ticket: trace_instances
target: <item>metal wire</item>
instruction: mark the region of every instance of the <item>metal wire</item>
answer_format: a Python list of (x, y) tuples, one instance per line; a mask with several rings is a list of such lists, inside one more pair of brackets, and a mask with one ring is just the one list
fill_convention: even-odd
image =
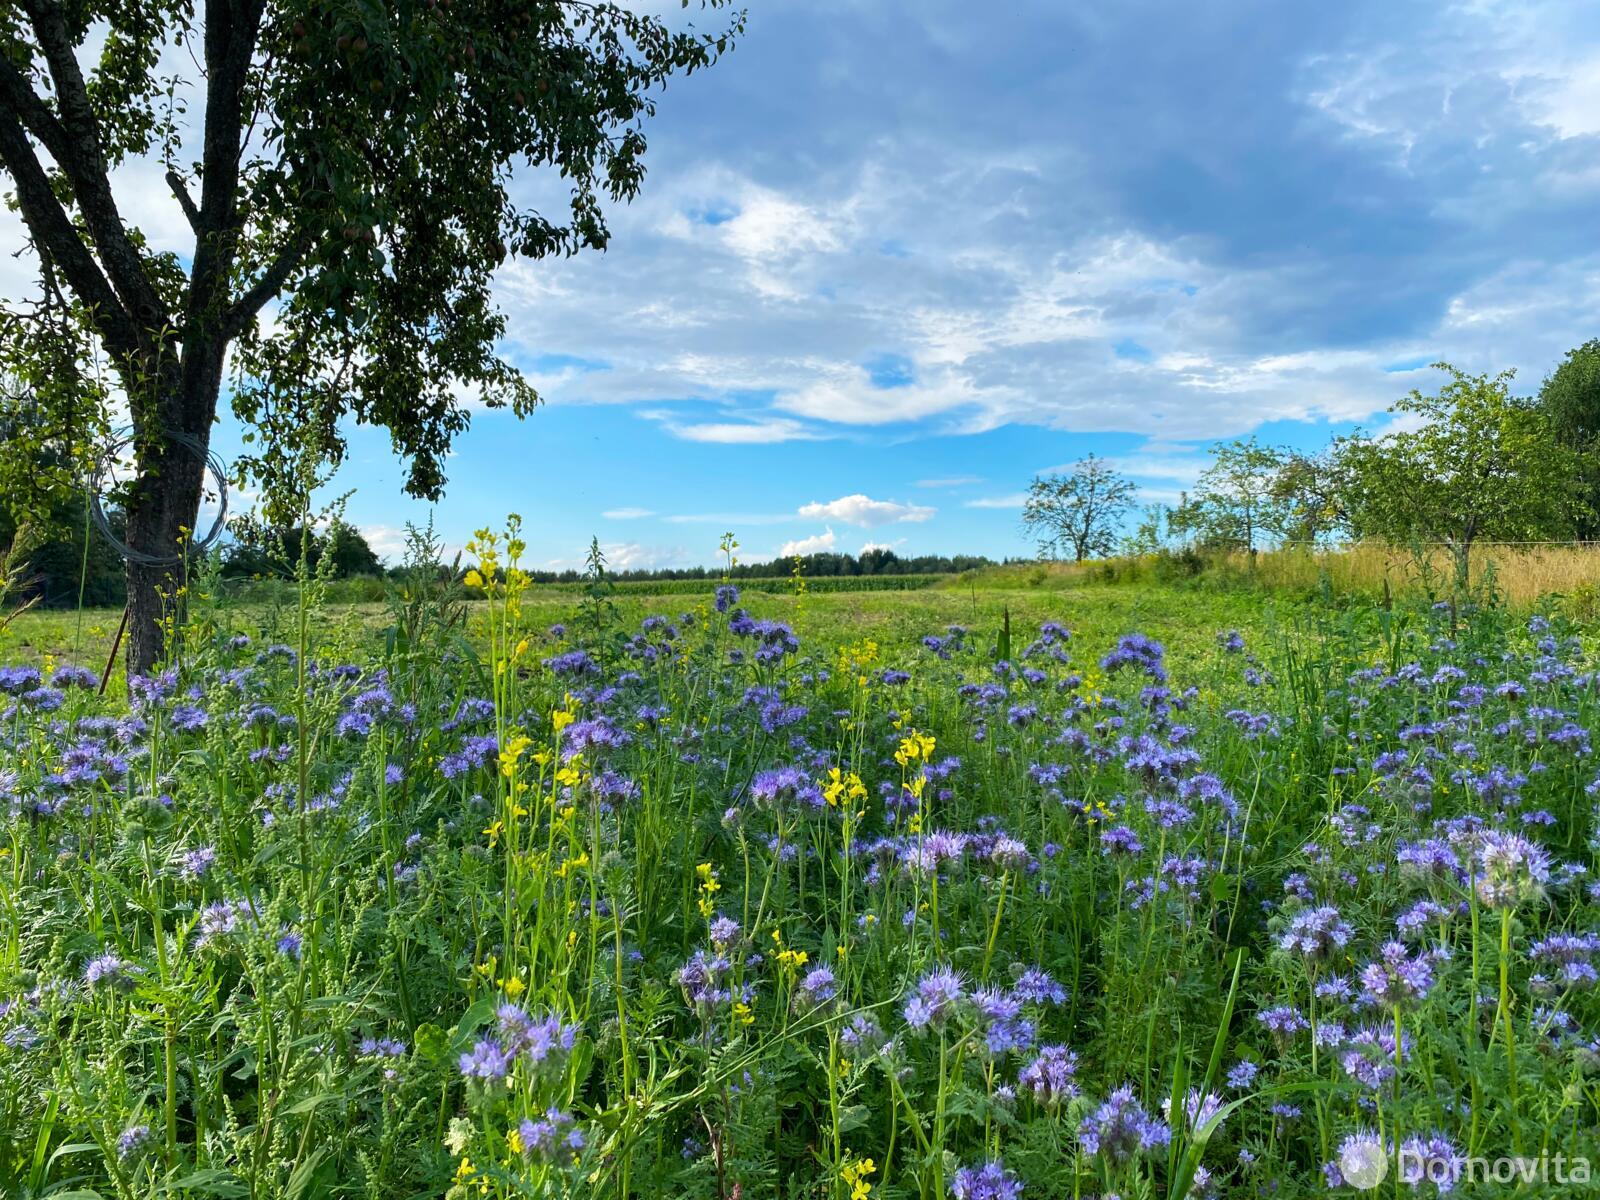
[[(132, 548), (114, 532), (104, 510), (101, 495), (107, 477), (117, 462), (121, 452), (134, 443), (134, 431), (131, 426), (120, 429), (99, 460), (89, 486), (90, 513), (92, 522), (102, 535), (125, 560), (145, 566), (165, 566), (180, 564), (186, 555), (182, 552), (165, 555), (154, 555)], [(216, 455), (190, 435), (168, 431), (165, 435), (167, 441), (190, 450), (197, 458), (203, 457), (205, 469), (215, 481), (218, 503), (217, 515), (205, 535), (190, 538), (188, 546), (191, 551), (203, 551), (216, 542), (224, 530), (228, 504), (227, 480), (224, 466)]]

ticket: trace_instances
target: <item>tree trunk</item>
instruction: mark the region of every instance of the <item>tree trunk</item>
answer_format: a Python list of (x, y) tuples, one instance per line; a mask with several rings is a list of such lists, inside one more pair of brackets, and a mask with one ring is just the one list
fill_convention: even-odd
[(204, 454), (196, 454), (190, 446), (169, 441), (151, 455), (140, 455), (138, 474), (127, 512), (127, 544), (135, 552), (166, 561), (150, 563), (129, 559), (126, 566), (129, 617), (127, 637), (127, 673), (147, 675), (166, 654), (168, 629), (177, 632), (187, 574), (187, 560), (205, 476)]
[(182, 367), (167, 374), (161, 398), (147, 403), (148, 418), (135, 424), (149, 432), (135, 440), (136, 475), (127, 507), (126, 543), (135, 553), (157, 562), (128, 559), (125, 572), (129, 606), (125, 665), (129, 676), (149, 674), (171, 649), (167, 640), (180, 632), (192, 540), (207, 531), (194, 529), (205, 481), (210, 429), (220, 389), (224, 342), (187, 347)]

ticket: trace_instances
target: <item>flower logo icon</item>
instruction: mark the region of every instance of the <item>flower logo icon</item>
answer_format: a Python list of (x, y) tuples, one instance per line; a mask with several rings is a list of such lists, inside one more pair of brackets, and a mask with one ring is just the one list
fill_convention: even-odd
[(1385, 1178), (1388, 1168), (1388, 1157), (1379, 1138), (1370, 1135), (1364, 1136), (1359, 1135), (1347, 1139), (1340, 1148), (1338, 1158), (1339, 1170), (1347, 1184), (1359, 1190), (1368, 1190), (1378, 1187)]

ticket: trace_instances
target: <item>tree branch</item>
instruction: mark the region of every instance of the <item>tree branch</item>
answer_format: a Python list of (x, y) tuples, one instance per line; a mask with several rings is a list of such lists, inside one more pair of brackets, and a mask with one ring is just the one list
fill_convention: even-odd
[(281, 290), (315, 244), (315, 234), (308, 230), (300, 233), (267, 267), (256, 283), (244, 292), (228, 309), (223, 323), (224, 335), (230, 339), (243, 333), (262, 306)]
[(15, 184), (18, 205), (41, 257), (57, 265), (78, 297), (89, 308), (95, 325), (112, 354), (131, 371), (138, 371), (150, 345), (121, 302), (59, 202), (17, 116), (0, 105), (0, 159)]
[(127, 232), (112, 195), (96, 118), (63, 12), (56, 0), (22, 0), (49, 69), (56, 94), (61, 131), (60, 147), (51, 146), (51, 152), (72, 185), (74, 197), (111, 284), (127, 311), (153, 337), (171, 326), (171, 317), (144, 269), (143, 261)]
[(174, 170), (168, 170), (165, 177), (169, 187), (184, 213), (192, 231), (198, 234), (201, 228), (200, 214), (193, 201), (181, 176)]

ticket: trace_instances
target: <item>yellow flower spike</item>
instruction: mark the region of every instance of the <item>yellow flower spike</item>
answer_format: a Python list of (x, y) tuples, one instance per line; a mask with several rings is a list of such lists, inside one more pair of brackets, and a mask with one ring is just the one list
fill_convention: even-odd
[(514, 1000), (526, 990), (526, 986), (520, 978), (510, 977), (512, 978), (499, 980), (499, 985), (508, 997)]
[(468, 587), (481, 589), (484, 585), (484, 580), (481, 574), (475, 569), (470, 569), (465, 576), (463, 582)]
[(484, 835), (488, 836), (490, 848), (496, 847), (499, 839), (504, 829), (503, 822), (497, 819), (482, 831)]
[(506, 1139), (508, 1147), (513, 1155), (521, 1155), (524, 1150), (524, 1144), (521, 1135), (515, 1126), (507, 1130)]

